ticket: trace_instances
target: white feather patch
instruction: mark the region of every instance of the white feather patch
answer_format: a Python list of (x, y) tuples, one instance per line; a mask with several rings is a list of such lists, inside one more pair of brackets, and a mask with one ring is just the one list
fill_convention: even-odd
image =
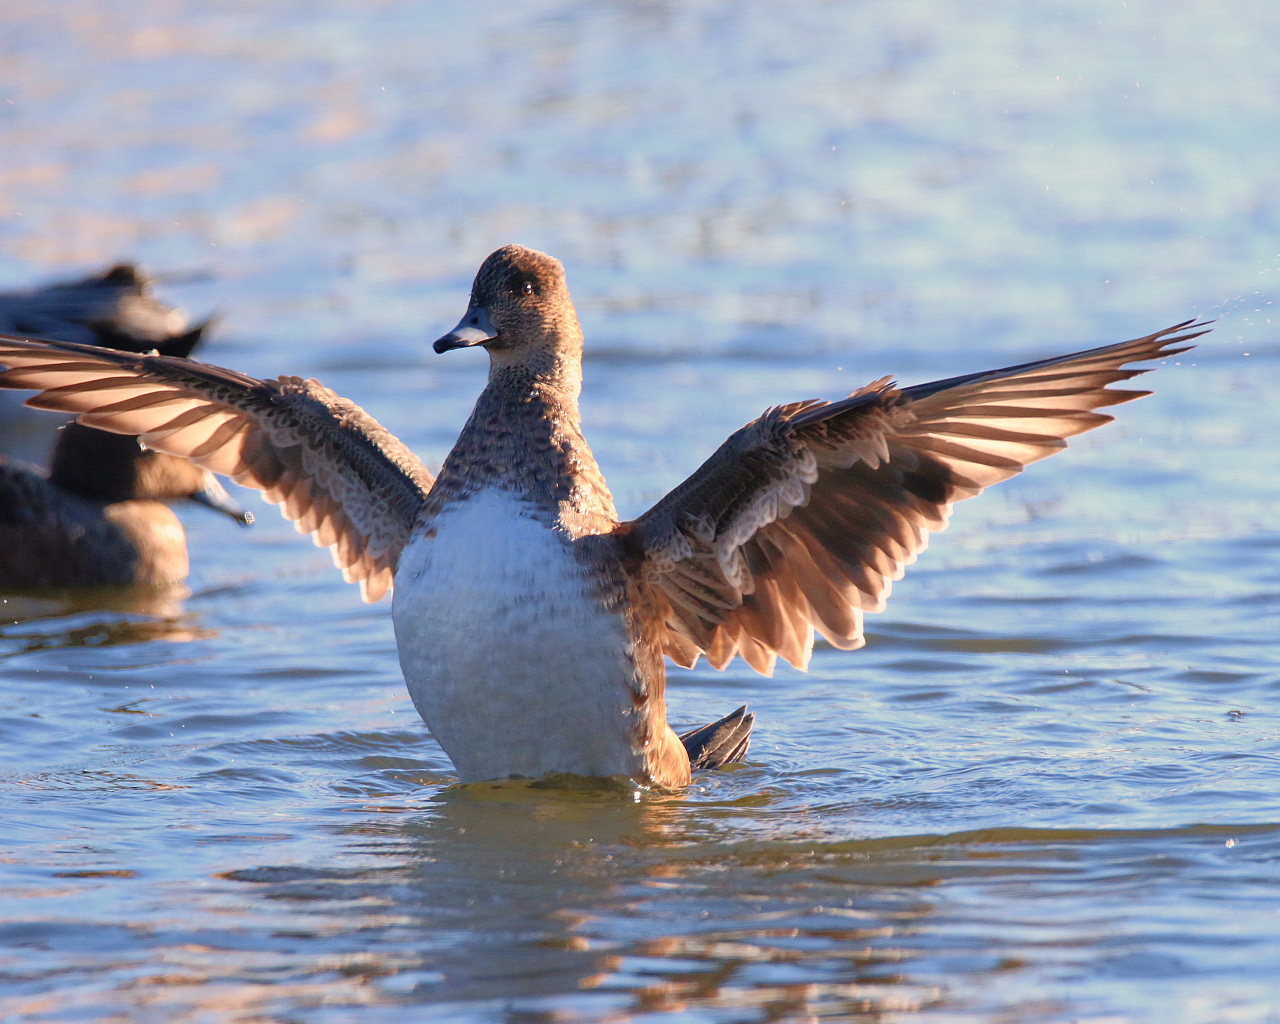
[(403, 550), (396, 576), (393, 616), (402, 669), (416, 708), (466, 781), (561, 772), (596, 776), (640, 774), (642, 767), (630, 689), (635, 669), (630, 636), (623, 616), (604, 608), (566, 538), (532, 517), (525, 506), (507, 491), (487, 490), (442, 510)]

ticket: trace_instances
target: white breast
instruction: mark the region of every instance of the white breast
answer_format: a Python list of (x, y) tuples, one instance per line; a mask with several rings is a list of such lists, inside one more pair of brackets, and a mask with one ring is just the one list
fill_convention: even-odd
[(433, 536), (417, 536), (403, 551), (397, 573), (393, 616), (401, 664), (415, 707), (466, 781), (565, 772), (587, 775), (637, 775), (640, 765), (630, 688), (634, 671), (631, 642), (623, 617), (602, 607), (565, 537), (530, 516), (526, 507), (510, 492), (489, 490), (449, 506), (432, 520)]

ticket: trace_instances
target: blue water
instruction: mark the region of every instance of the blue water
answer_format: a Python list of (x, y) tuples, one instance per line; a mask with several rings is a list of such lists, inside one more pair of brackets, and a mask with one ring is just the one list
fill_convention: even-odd
[(588, 335), (586, 425), (625, 515), (643, 511), (740, 424), (777, 401), (839, 394), (887, 372), (912, 382), (1143, 334), (1194, 315), (1219, 318), (1200, 348), (1144, 378), (1157, 392), (1064, 454), (960, 508), (852, 654), (820, 647), (810, 673), (695, 670), (672, 681), (673, 718), (691, 725), (750, 702), (760, 719), (750, 762), (673, 798), (460, 786), (403, 692), (386, 608), (362, 606), (319, 553), (265, 508), (252, 532), (193, 511), (190, 595), (107, 607), (10, 599), (0, 631), (0, 1018), (38, 1021), (582, 1021), (1275, 1022), (1280, 1015), (1280, 695), (1276, 296), (1280, 227), (1280, 8), (1260, 3), (699, 3), (495, 4), (65, 0), (0, 8), (0, 286), (18, 286), (132, 257), (165, 276), (161, 291), (198, 315), (217, 308), (225, 319), (204, 357), (252, 373), (313, 375), (354, 398), (438, 465), (483, 383), (481, 355), (432, 356), (427, 345), (460, 316), (475, 265), (500, 243), (532, 244), (564, 259)]

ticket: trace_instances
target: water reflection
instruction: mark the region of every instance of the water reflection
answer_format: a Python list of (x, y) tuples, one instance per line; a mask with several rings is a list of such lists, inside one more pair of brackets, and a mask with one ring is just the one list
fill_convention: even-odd
[[(715, 827), (704, 812), (731, 811), (733, 803), (692, 805), (674, 798), (543, 792), (516, 786), (447, 788), (434, 799), (426, 816), (391, 822), (370, 818), (342, 829), (348, 851), (377, 865), (357, 870), (269, 867), (229, 871), (224, 878), (253, 885), (260, 900), (287, 902), (324, 932), (323, 921), (339, 914), (360, 930), (359, 908), (372, 908), (381, 934), (368, 933), (376, 948), (393, 951), (396, 999), (451, 1008), (489, 1004), (501, 992), (502, 1020), (527, 1022), (578, 1019), (588, 1006), (602, 1020), (707, 1007), (737, 1007), (755, 1020), (778, 1021), (820, 1016), (873, 1021), (881, 1011), (907, 1009), (940, 999), (938, 987), (911, 977), (894, 936), (921, 926), (934, 907), (915, 888), (936, 884), (937, 872), (891, 894), (830, 878), (833, 865), (885, 858), (885, 846), (853, 844), (840, 854), (795, 834), (741, 844), (730, 819)], [(367, 966), (371, 983), (381, 985), (388, 966), (375, 957)]]
[(113, 589), (0, 596), (0, 657), (61, 648), (102, 648), (155, 641), (186, 642), (214, 637), (217, 632), (204, 626), (196, 615), (185, 610), (185, 602), (192, 592), (182, 585), (164, 589)]
[[(1193, 962), (1201, 977), (1228, 970), (1234, 992), (1261, 990), (1275, 977), (1267, 953), (1270, 922), (1280, 906), (1273, 882), (1278, 826), (1271, 824), (1156, 829), (992, 828), (941, 835), (864, 836), (856, 817), (875, 818), (870, 806), (811, 815), (805, 784), (763, 786), (756, 767), (696, 790), (690, 798), (540, 791), (528, 786), (445, 786), (430, 760), (421, 762), (426, 789), (412, 787), (409, 758), (370, 754), (368, 739), (352, 737), (342, 745), (363, 750), (366, 769), (391, 761), (381, 803), (316, 804), (299, 817), (271, 790), (259, 814), (227, 816), (225, 799), (210, 799), (211, 776), (195, 787), (167, 792), (113, 772), (104, 784), (137, 800), (209, 808), (204, 827), (155, 836), (139, 849), (56, 857), (42, 888), (11, 891), (12, 899), (81, 907), (74, 928), (60, 928), (53, 913), (40, 922), (41, 949), (20, 974), (62, 963), (61, 1010), (87, 1009), (106, 969), (121, 1005), (176, 1020), (197, 1013), (270, 1017), (282, 1000), (299, 1012), (360, 1012), (361, 1020), (400, 1020), (409, 1006), (433, 1020), (536, 1022), (627, 1020), (662, 1014), (745, 1021), (878, 1020), (936, 1013), (986, 1018), (993, 986), (1011, 1019), (1060, 1019), (1072, 1003), (1045, 997), (1044, 979), (1088, 972), (1178, 979)], [(159, 847), (220, 869), (163, 879), (147, 872)], [(1224, 890), (1250, 896), (1251, 910), (1226, 921), (1213, 909)], [(133, 920), (143, 894), (152, 909), (146, 930), (119, 924)], [(128, 899), (113, 910), (97, 902), (109, 891)], [(22, 941), (12, 924), (0, 926), (0, 940)], [(10, 998), (2, 1010), (32, 1009)]]
[[(340, 830), (346, 852), (361, 868), (264, 867), (230, 870), (221, 877), (247, 887), (262, 906), (288, 904), (292, 935), (316, 957), (348, 951), (347, 977), (360, 977), (368, 1001), (429, 1006), (444, 1019), (494, 1019), (524, 1023), (575, 1020), (629, 1020), (638, 1014), (724, 1012), (759, 1021), (826, 1019), (877, 1021), (889, 1014), (979, 1006), (985, 978), (998, 975), (1042, 1017), (1055, 1009), (1038, 994), (1033, 964), (1132, 959), (1145, 943), (1125, 935), (1128, 897), (1158, 899), (1158, 879), (1222, 861), (1221, 852), (1247, 842), (1253, 852), (1235, 875), (1265, 886), (1265, 850), (1280, 834), (1276, 825), (1165, 830), (989, 829), (950, 835), (821, 841), (800, 830), (742, 841), (728, 816), (715, 827), (715, 812), (732, 812), (735, 801), (699, 803), (474, 786), (446, 788), (433, 799), (426, 814), (410, 818), (367, 817)], [(1194, 935), (1163, 939), (1172, 964), (1221, 927), (1201, 921)], [(1115, 910), (1078, 913), (1076, 894), (1103, 888), (1118, 894)], [(1000, 922), (991, 919), (992, 900), (1003, 900)]]

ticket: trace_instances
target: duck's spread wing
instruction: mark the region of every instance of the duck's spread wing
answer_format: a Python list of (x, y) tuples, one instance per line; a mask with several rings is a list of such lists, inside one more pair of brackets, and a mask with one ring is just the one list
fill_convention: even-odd
[(0, 335), (0, 387), (39, 389), (28, 405), (73, 413), (87, 426), (138, 436), (147, 447), (185, 458), (260, 491), (319, 546), (328, 547), (347, 581), (360, 583), (365, 600), (376, 601), (390, 589), (398, 558), (433, 479), (417, 457), (362, 409), (313, 380), (288, 377), (262, 381), (231, 370), (169, 356), (136, 354), (64, 342), (36, 342)]
[(902, 389), (885, 377), (837, 402), (807, 401), (774, 408), (730, 437), (706, 463), (642, 517), (621, 527), (618, 534), (638, 559), (640, 581), (667, 606), (665, 651), (677, 663), (691, 667), (701, 651), (719, 669), (739, 653), (759, 672), (770, 674), (779, 655), (800, 669), (808, 665), (815, 629), (837, 647), (849, 650), (863, 645), (862, 613), (881, 610), (893, 582), (927, 545), (929, 533), (945, 529), (953, 502), (970, 497), (1064, 447), (1067, 439), (1111, 420), (1095, 410), (1144, 396), (1148, 391), (1109, 389), (1107, 385), (1147, 372), (1126, 365), (1182, 352), (1206, 325), (1189, 321), (1135, 341)]

